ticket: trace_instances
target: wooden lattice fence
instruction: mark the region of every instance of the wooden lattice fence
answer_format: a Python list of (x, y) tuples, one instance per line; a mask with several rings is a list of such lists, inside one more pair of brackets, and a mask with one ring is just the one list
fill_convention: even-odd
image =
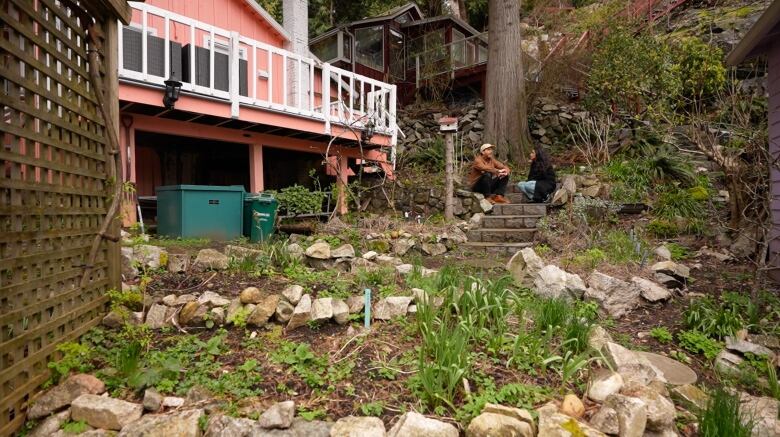
[(117, 181), (109, 177), (109, 148), (108, 129), (117, 129), (118, 117), (105, 118), (101, 113), (95, 87), (90, 83), (86, 21), (96, 20), (94, 31), (102, 36), (103, 84), (110, 114), (117, 114), (116, 81), (116, 18), (127, 20), (129, 11), (125, 0), (0, 0), (0, 103), (2, 110), (0, 157), (0, 436), (10, 435), (24, 423), (26, 406), (48, 376), (47, 362), (56, 357), (58, 344), (75, 338), (100, 321), (107, 302), (105, 291), (119, 284), (119, 249), (116, 243), (102, 239), (93, 269), (82, 287), (82, 279), (90, 248), (111, 202), (112, 188)]

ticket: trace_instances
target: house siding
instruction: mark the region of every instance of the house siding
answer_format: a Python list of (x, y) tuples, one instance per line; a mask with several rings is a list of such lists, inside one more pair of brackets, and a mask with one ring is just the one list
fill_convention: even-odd
[[(767, 50), (768, 60), (768, 92), (769, 96), (768, 121), (768, 137), (770, 154), (776, 162), (780, 157), (780, 42), (776, 42)], [(776, 281), (780, 281), (780, 170), (774, 167), (770, 170), (772, 217), (772, 228), (770, 232), (770, 258), (769, 263), (776, 268), (770, 271), (770, 276)]]

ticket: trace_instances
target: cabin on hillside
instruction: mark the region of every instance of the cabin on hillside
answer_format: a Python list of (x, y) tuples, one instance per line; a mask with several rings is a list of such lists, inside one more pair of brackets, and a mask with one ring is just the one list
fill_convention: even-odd
[(344, 184), (357, 167), (369, 162), (391, 173), (396, 141), (396, 87), (387, 82), (319, 61), (308, 49), (308, 9), (306, 0), (283, 0), (284, 26), (278, 23), (254, 0), (150, 0), (130, 3), (133, 19), (119, 30), (119, 63), (120, 137), (124, 180), (132, 182), (137, 192), (122, 205), (126, 226), (136, 220), (137, 203), (153, 204), (158, 186), (185, 184), (210, 185), (242, 185), (249, 193), (313, 183), (309, 175), (313, 170), (324, 187), (333, 182)]
[(413, 101), (417, 93), (435, 87), (445, 86), (457, 91), (469, 90), (484, 97), (484, 83), (487, 61), (487, 37), (462, 20), (450, 15), (444, 15), (426, 18), (418, 7), (413, 2), (393, 9), (382, 15), (348, 23), (331, 29), (313, 38), (309, 45), (312, 52), (323, 61), (352, 72), (397, 85), (400, 102), (407, 103)]
[[(776, 163), (780, 158), (780, 0), (775, 0), (771, 4), (739, 43), (727, 57), (727, 65), (735, 66), (749, 59), (759, 57), (766, 57), (768, 64), (767, 89), (769, 94), (768, 115), (768, 131), (769, 153)], [(772, 225), (769, 236), (769, 265), (773, 267), (769, 276), (780, 283), (780, 171), (775, 164), (770, 170)]]

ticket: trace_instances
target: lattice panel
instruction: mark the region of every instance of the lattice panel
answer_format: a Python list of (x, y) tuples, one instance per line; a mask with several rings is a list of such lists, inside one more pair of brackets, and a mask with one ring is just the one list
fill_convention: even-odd
[(57, 344), (74, 339), (99, 321), (105, 309), (105, 292), (109, 285), (107, 243), (103, 243), (92, 279), (87, 288), (80, 288), (81, 277), (90, 246), (109, 204), (107, 177), (105, 125), (89, 82), (85, 33), (75, 13), (54, 0), (0, 0), (0, 79), (3, 91), (0, 95), (2, 110), (0, 160), (0, 435), (8, 435), (24, 422), (25, 409), (32, 395), (48, 377), (47, 363), (55, 357)]

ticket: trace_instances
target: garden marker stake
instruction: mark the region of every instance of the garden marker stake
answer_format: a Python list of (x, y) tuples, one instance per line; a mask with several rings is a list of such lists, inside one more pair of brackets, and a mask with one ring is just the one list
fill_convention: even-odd
[(365, 311), (364, 312), (365, 316), (364, 317), (364, 326), (366, 329), (370, 329), (371, 311), (371, 289), (367, 287), (364, 291), (364, 295), (365, 299), (364, 304)]

